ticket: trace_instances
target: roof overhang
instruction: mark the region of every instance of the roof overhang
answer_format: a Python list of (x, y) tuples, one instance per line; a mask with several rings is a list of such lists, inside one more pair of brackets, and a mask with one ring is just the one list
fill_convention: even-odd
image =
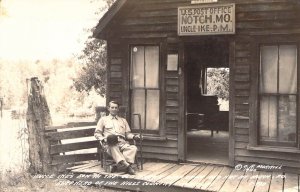
[(93, 37), (100, 39), (106, 39), (104, 31), (105, 31), (107, 27), (110, 22), (117, 14), (126, 3), (129, 0), (117, 0), (109, 9), (103, 16), (99, 21), (99, 22), (96, 27), (93, 33)]

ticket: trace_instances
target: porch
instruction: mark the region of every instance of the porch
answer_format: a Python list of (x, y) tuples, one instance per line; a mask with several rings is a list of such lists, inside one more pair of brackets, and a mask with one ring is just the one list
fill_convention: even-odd
[(229, 192), (233, 191), (238, 192), (245, 192), (250, 191), (256, 192), (295, 191), (295, 192), (299, 191), (299, 175), (295, 174), (284, 173), (279, 170), (268, 171), (264, 170), (253, 170), (257, 167), (253, 167), (248, 170), (238, 170), (225, 166), (220, 166), (208, 164), (179, 164), (164, 162), (146, 162), (142, 171), (138, 170), (135, 176), (128, 175), (122, 172), (112, 173), (106, 173), (97, 161), (92, 161), (84, 164), (68, 168), (70, 172), (75, 174), (77, 176), (71, 180), (76, 181), (87, 181), (92, 182), (97, 185), (115, 188), (120, 188), (128, 190), (141, 191), (193, 191), (216, 191)]

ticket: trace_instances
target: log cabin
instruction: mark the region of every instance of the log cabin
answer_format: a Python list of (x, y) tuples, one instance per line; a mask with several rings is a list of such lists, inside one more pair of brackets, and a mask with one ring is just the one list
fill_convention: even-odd
[[(138, 131), (138, 122), (133, 114), (139, 114), (143, 117), (141, 125), (145, 139), (143, 143), (144, 157), (179, 162), (198, 162), (222, 164), (232, 166), (242, 163), (282, 166), (286, 170), (300, 173), (300, 121), (299, 114), (300, 68), (299, 64), (300, 38), (300, 2), (296, 0), (117, 0), (101, 19), (95, 29), (93, 37), (107, 41), (108, 61), (107, 100), (116, 100), (127, 108), (126, 116), (133, 132)], [(211, 75), (213, 70), (228, 73), (228, 82), (222, 83), (228, 86), (228, 107), (224, 110), (220, 109), (220, 97), (208, 91)]]

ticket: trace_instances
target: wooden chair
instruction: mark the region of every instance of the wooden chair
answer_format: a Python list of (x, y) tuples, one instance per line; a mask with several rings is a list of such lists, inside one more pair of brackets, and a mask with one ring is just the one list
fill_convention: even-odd
[(98, 146), (97, 151), (99, 155), (99, 159), (101, 163), (101, 167), (104, 168), (105, 171), (110, 173), (112, 172), (112, 168), (115, 166), (117, 166), (116, 164), (107, 152), (105, 148), (104, 149), (103, 145), (101, 141), (99, 141), (99, 145)]
[[(117, 165), (109, 154), (108, 155), (107, 149), (104, 148), (102, 143), (103, 142), (99, 141), (99, 145), (97, 149), (97, 151), (99, 155), (99, 159), (101, 163), (101, 167), (107, 172), (110, 174), (114, 167), (117, 167)], [(141, 169), (140, 166), (137, 155), (135, 157), (135, 162), (137, 169)], [(137, 146), (136, 142), (137, 141), (134, 140), (130, 141), (130, 144)]]
[[(100, 140), (97, 148), (97, 152), (99, 156), (99, 159), (101, 163), (101, 167), (104, 168), (105, 171), (110, 173), (113, 169), (113, 168), (117, 166), (117, 165), (109, 154), (108, 155), (107, 148), (106, 150), (103, 146), (103, 144)], [(122, 117), (126, 118), (127, 112), (127, 108), (123, 106), (120, 106), (119, 111), (119, 116)], [(138, 169), (142, 169), (142, 162), (140, 167), (137, 155), (135, 157), (135, 163)], [(129, 140), (129, 142), (132, 146), (133, 145), (137, 146), (136, 140)], [(101, 107), (102, 111), (100, 109), (99, 113), (102, 112), (102, 115), (104, 111), (107, 114), (106, 108), (102, 108)]]

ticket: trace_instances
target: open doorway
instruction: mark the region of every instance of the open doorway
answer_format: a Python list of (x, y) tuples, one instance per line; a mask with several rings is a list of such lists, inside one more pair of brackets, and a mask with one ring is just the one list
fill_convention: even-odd
[(187, 161), (194, 162), (201, 162), (227, 165), (229, 151), (228, 147), (229, 137), (229, 72), (229, 44), (227, 41), (218, 39), (210, 39), (197, 43), (185, 44), (186, 65), (187, 63), (185, 76), (186, 78), (186, 98), (187, 146)]

